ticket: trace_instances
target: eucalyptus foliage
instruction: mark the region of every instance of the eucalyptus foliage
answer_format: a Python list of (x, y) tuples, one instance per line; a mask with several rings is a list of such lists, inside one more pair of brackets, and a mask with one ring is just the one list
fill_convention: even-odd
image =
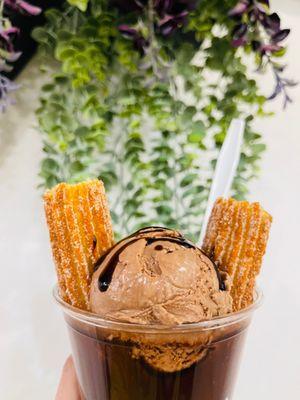
[[(118, 234), (123, 235), (141, 226), (153, 224), (178, 228), (195, 238), (198, 234), (216, 159), (231, 120), (236, 117), (246, 118), (246, 130), (243, 150), (237, 176), (234, 183), (233, 194), (236, 198), (245, 198), (248, 181), (257, 175), (259, 161), (265, 148), (261, 135), (253, 130), (252, 121), (257, 116), (263, 116), (266, 97), (261, 94), (255, 79), (248, 76), (265, 55), (270, 60), (281, 55), (278, 49), (267, 49), (257, 57), (258, 46), (254, 49), (245, 39), (245, 32), (238, 35), (236, 26), (247, 17), (250, 21), (249, 30), (253, 36), (252, 2), (246, 2), (249, 8), (234, 16), (235, 0), (203, 0), (198, 2), (180, 1), (137, 1), (71, 0), (62, 11), (53, 9), (46, 12), (48, 22), (46, 26), (35, 30), (34, 35), (44, 53), (56, 61), (56, 70), (50, 82), (42, 88), (41, 105), (37, 112), (44, 145), (44, 158), (41, 165), (42, 184), (49, 188), (61, 181), (75, 182), (92, 177), (100, 177), (105, 183), (109, 196), (112, 213)], [(262, 15), (269, 15), (268, 3), (259, 2)], [(237, 45), (238, 37), (245, 40)]]

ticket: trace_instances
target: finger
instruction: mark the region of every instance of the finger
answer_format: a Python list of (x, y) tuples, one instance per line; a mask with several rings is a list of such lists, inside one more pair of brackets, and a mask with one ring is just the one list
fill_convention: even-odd
[(79, 385), (77, 379), (75, 370), (73, 360), (71, 356), (69, 356), (64, 365), (60, 381), (55, 400), (81, 400)]

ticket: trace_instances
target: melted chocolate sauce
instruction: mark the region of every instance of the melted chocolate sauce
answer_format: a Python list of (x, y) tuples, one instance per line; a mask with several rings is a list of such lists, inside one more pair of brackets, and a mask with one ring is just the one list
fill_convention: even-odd
[(208, 258), (209, 258), (213, 265), (219, 282), (219, 288), (221, 291), (225, 291), (226, 289), (225, 283), (224, 283), (220, 274), (218, 266), (216, 264), (203, 250), (199, 248), (199, 249), (203, 255), (204, 255)]
[[(101, 292), (105, 292), (108, 288), (111, 282), (113, 274), (117, 265), (119, 261), (119, 255), (130, 245), (141, 238), (137, 237), (138, 238), (131, 237), (123, 240), (114, 246), (113, 248), (115, 247), (124, 241), (125, 243), (114, 253), (112, 255), (106, 266), (100, 275), (98, 279), (98, 285), (99, 289)], [(104, 262), (107, 256), (108, 258), (110, 254), (112, 249), (110, 249), (110, 251), (100, 258), (97, 263), (99, 265), (103, 262)], [(99, 260), (102, 258), (102, 261)]]
[(156, 241), (167, 241), (169, 242), (178, 244), (186, 248), (195, 248), (197, 247), (187, 240), (181, 237), (175, 238), (177, 237), (148, 237), (146, 238), (147, 246), (150, 245)]
[[(123, 239), (108, 250), (99, 258), (95, 264), (94, 269), (94, 273), (98, 269), (101, 264), (106, 260), (106, 258), (113, 254), (107, 265), (99, 276), (98, 283), (99, 291), (104, 292), (108, 289), (110, 282), (111, 284), (112, 277), (119, 260), (119, 256), (125, 249), (129, 245), (143, 237), (142, 234), (152, 232), (161, 232), (168, 231), (168, 229), (163, 227), (157, 226), (152, 227), (145, 227), (135, 232), (129, 236)], [(124, 246), (121, 246), (114, 254), (114, 249), (118, 246), (125, 241)]]
[(145, 227), (140, 229), (129, 236), (130, 237), (134, 236), (138, 234), (140, 234), (152, 232), (161, 232), (170, 231), (170, 229), (164, 227), (158, 226), (152, 226), (154, 227), (148, 226), (150, 227)]
[(224, 283), (218, 270), (215, 264), (214, 263), (213, 261), (213, 265), (214, 265), (217, 276), (219, 283), (219, 288), (221, 291), (225, 291), (226, 289), (225, 283)]

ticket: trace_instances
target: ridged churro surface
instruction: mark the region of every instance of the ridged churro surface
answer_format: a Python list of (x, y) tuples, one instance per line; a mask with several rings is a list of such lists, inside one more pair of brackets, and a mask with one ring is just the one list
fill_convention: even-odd
[(108, 249), (113, 245), (113, 237), (112, 226), (103, 183), (98, 180), (92, 180), (72, 185), (64, 183), (59, 184), (44, 194), (44, 201), (46, 217), (49, 230), (51, 245), (57, 273), (60, 292), (63, 299), (74, 306), (87, 310), (89, 309), (89, 293), (94, 264), (97, 259)]
[(257, 203), (249, 203), (245, 201), (237, 201), (231, 198), (227, 199), (219, 198), (216, 202), (212, 211), (203, 245), (203, 249), (210, 258), (218, 265), (220, 269), (228, 273), (231, 278), (232, 283), (230, 292), (233, 299), (233, 306), (235, 312), (249, 305), (253, 302), (253, 294), (256, 278), (260, 270), (263, 256), (265, 252), (271, 224), (273, 218)]

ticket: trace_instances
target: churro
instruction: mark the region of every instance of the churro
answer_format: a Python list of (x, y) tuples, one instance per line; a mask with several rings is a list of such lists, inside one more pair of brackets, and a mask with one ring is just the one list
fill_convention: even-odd
[(73, 185), (62, 183), (47, 191), (44, 196), (46, 218), (49, 229), (52, 251), (56, 267), (59, 288), (61, 297), (72, 305), (85, 310), (89, 310), (89, 294), (91, 278), (95, 261), (107, 250), (113, 245), (113, 236), (109, 210), (103, 184), (100, 180), (91, 180)]
[(249, 203), (245, 201), (237, 201), (233, 199), (224, 199), (220, 198), (216, 202), (212, 211), (203, 245), (203, 250), (211, 257), (221, 270), (225, 271), (231, 278), (231, 286), (230, 293), (232, 297), (234, 311), (239, 310), (251, 304), (253, 300), (253, 293), (255, 285), (255, 280), (260, 270), (263, 256), (265, 252), (272, 218), (268, 213), (263, 210), (259, 203)]

